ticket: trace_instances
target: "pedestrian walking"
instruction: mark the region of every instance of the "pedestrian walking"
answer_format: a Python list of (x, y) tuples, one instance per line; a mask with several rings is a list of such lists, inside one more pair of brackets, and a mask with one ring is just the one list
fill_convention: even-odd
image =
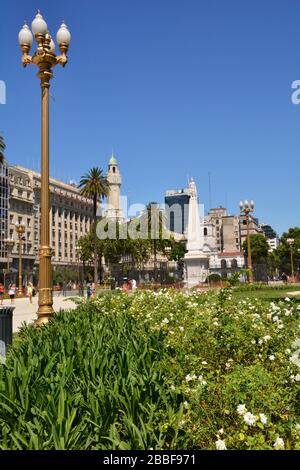
[(87, 285), (87, 299), (90, 299), (91, 295), (92, 291), (91, 293), (91, 285), (89, 282)]
[(14, 304), (14, 301), (16, 292), (16, 288), (15, 284), (10, 284), (8, 290), (8, 294), (11, 300), (11, 304)]
[(137, 283), (135, 279), (132, 279), (131, 282), (131, 286), (132, 292), (136, 292), (135, 291), (137, 287)]
[(3, 301), (4, 297), (5, 289), (4, 285), (1, 282), (0, 284), (0, 305), (3, 305)]
[(30, 303), (31, 304), (32, 304), (33, 290), (33, 286), (31, 282), (29, 282), (27, 286), (27, 295), (29, 299)]
[(94, 297), (95, 295), (96, 288), (95, 285), (94, 281), (91, 285), (91, 297)]

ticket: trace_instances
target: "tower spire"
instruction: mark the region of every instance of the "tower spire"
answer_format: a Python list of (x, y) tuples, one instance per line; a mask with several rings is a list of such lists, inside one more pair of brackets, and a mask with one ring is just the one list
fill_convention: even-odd
[(112, 154), (110, 159), (109, 162), (110, 165), (116, 165), (117, 163), (117, 161), (114, 154), (114, 151), (112, 151)]

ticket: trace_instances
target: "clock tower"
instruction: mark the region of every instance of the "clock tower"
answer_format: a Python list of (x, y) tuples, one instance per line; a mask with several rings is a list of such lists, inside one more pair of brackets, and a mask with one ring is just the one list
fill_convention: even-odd
[(108, 168), (107, 178), (110, 188), (107, 200), (107, 206), (106, 217), (113, 220), (120, 222), (124, 220), (120, 203), (120, 190), (122, 181), (118, 166), (118, 163), (113, 153), (109, 161)]

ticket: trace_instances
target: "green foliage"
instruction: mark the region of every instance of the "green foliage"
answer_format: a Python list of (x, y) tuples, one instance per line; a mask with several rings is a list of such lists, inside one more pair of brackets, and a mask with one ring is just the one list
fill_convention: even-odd
[(8, 354), (6, 365), (0, 366), (0, 449), (212, 449), (225, 446), (229, 449), (272, 449), (277, 448), (300, 449), (300, 359), (299, 304), (286, 298), (275, 303), (245, 298), (241, 300), (234, 299), (234, 289), (227, 289), (201, 294), (197, 292), (187, 293), (175, 290), (139, 291), (130, 297), (115, 290), (113, 295), (103, 295), (88, 302), (84, 301), (74, 312), (59, 312), (45, 328), (23, 328), (18, 342)]
[(240, 280), (243, 275), (247, 275), (249, 271), (248, 270), (243, 268), (233, 273), (232, 273), (230, 277), (226, 278), (226, 285), (229, 287), (233, 287), (239, 285), (241, 281)]
[(79, 184), (79, 188), (81, 188), (81, 194), (86, 197), (90, 198), (97, 202), (100, 199), (107, 196), (109, 192), (109, 184), (106, 177), (103, 174), (103, 170), (97, 167), (92, 167), (86, 174), (82, 176)]
[[(267, 263), (268, 255), (269, 246), (266, 239), (263, 235), (259, 234), (252, 234), (250, 236), (251, 250), (252, 262), (255, 264)], [(248, 249), (247, 240), (245, 240), (243, 244), (243, 248), (246, 254), (247, 257), (248, 255)]]
[(79, 184), (79, 188), (81, 188), (81, 194), (84, 196), (93, 200), (93, 218), (94, 222), (92, 227), (93, 241), (94, 272), (94, 282), (97, 283), (98, 281), (98, 269), (97, 244), (96, 228), (97, 214), (97, 205), (98, 201), (104, 197), (108, 196), (109, 192), (109, 184), (107, 178), (103, 174), (103, 170), (97, 167), (94, 167), (89, 170), (89, 172), (82, 176)]
[(106, 296), (101, 299), (101, 307), (95, 303), (82, 304), (74, 311), (57, 313), (53, 321), (43, 328), (26, 327), (21, 330), (19, 343), (11, 349), (5, 366), (0, 366), (0, 449), (141, 449), (158, 448), (178, 445), (180, 441), (178, 424), (181, 418), (182, 410), (177, 395), (171, 392), (164, 379), (160, 362), (165, 354), (160, 332), (148, 332), (146, 327), (141, 328), (127, 312), (128, 300), (121, 295)]
[[(300, 261), (300, 227), (289, 228), (288, 232), (284, 233), (281, 238), (279, 247), (273, 253), (273, 257), (275, 257), (279, 271), (291, 274), (291, 250), (293, 256), (295, 272)], [(290, 238), (294, 239), (294, 244), (290, 246), (286, 241)]]
[(186, 248), (186, 244), (183, 242), (178, 242), (173, 239), (171, 239), (170, 242), (171, 247), (170, 258), (172, 260), (179, 262), (183, 260), (185, 255), (187, 251)]
[(219, 274), (215, 273), (211, 274), (210, 274), (207, 279), (207, 282), (212, 282), (212, 283), (216, 282), (220, 282), (221, 280), (221, 276)]
[(53, 283), (55, 284), (59, 283), (59, 284), (64, 282), (66, 283), (70, 281), (74, 281), (78, 279), (79, 273), (78, 275), (78, 270), (74, 269), (67, 268), (61, 267), (56, 267), (56, 268), (53, 272)]

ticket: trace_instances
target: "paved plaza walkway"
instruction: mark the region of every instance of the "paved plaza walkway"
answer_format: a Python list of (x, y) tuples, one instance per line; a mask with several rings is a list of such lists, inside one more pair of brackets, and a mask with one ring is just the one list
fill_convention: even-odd
[[(31, 305), (28, 298), (15, 299), (15, 304), (14, 302), (15, 309), (13, 313), (13, 332), (17, 332), (23, 322), (30, 323), (38, 319), (36, 314), (38, 307), (38, 298), (37, 296), (33, 298), (33, 302)], [(76, 305), (70, 298), (61, 296), (54, 296), (54, 302), (53, 307), (55, 311), (62, 309), (71, 309), (76, 308)], [(3, 304), (5, 306), (11, 305), (10, 300), (5, 300)]]

